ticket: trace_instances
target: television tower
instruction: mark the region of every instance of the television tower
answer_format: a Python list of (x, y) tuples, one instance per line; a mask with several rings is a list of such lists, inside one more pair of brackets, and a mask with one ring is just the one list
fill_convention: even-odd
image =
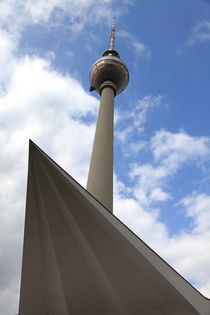
[(98, 117), (90, 165), (86, 189), (110, 211), (113, 212), (113, 140), (114, 118), (114, 99), (115, 95), (120, 94), (127, 86), (129, 79), (129, 73), (126, 65), (120, 58), (119, 53), (114, 49), (115, 33), (115, 18), (113, 18), (113, 22), (109, 49), (104, 52), (101, 58), (96, 61), (91, 68), (90, 73), (90, 82), (91, 84), (90, 91), (96, 90), (101, 95), (99, 112)]

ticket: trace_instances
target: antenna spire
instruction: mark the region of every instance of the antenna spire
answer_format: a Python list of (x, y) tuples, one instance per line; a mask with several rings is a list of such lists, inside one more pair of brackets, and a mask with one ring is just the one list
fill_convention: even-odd
[(114, 50), (114, 46), (115, 36), (115, 17), (113, 17), (112, 32), (111, 31), (110, 44), (110, 50)]

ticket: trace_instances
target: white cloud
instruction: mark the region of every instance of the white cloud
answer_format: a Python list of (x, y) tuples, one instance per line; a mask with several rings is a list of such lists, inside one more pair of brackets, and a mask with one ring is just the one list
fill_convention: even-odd
[(143, 58), (150, 59), (151, 55), (151, 51), (150, 50), (144, 43), (137, 40), (135, 36), (131, 34), (126, 31), (121, 30), (117, 32), (117, 35), (120, 37), (125, 38), (129, 41), (128, 46), (128, 48), (132, 49), (132, 50), (135, 54), (137, 58)]
[[(147, 211), (140, 205), (138, 201), (131, 197), (127, 198), (119, 195), (115, 195), (114, 204), (115, 213), (119, 219), (121, 219), (132, 231), (138, 235), (145, 241), (154, 246), (155, 243), (159, 244), (159, 241), (162, 241), (163, 238), (167, 239), (167, 229), (165, 225), (158, 221), (158, 211)], [(155, 233), (151, 233), (151, 231), (155, 231)]]
[[(150, 96), (148, 95), (137, 101), (137, 105), (136, 106), (133, 110), (132, 112), (122, 111), (116, 111), (116, 120), (115, 118), (116, 131), (115, 135), (120, 142), (125, 142), (133, 133), (134, 132), (138, 131), (139, 132), (143, 132), (144, 130), (144, 124), (146, 123), (148, 112), (154, 108), (155, 107), (160, 106), (162, 100), (162, 96), (160, 95), (154, 96)], [(145, 147), (145, 142), (144, 144), (141, 140), (139, 143), (134, 145), (132, 142), (129, 145), (129, 151), (133, 152), (137, 152)], [(121, 122), (124, 122), (129, 120), (131, 120), (128, 127), (122, 127)]]
[(9, 31), (16, 37), (19, 38), (22, 31), (27, 25), (38, 24), (44, 24), (48, 28), (58, 26), (62, 26), (64, 17), (68, 17), (70, 27), (69, 30), (75, 32), (83, 30), (86, 24), (95, 24), (99, 23), (103, 20), (110, 23), (113, 15), (118, 16), (124, 13), (127, 9), (128, 5), (132, 5), (132, 1), (122, 0), (119, 7), (119, 2), (99, 0), (97, 2), (93, 0), (52, 0), (48, 1), (36, 0), (5, 0), (0, 2), (0, 26)]
[(129, 126), (121, 130), (118, 130), (115, 134), (115, 135), (118, 139), (119, 140), (123, 142), (125, 142), (130, 133), (133, 131), (133, 127)]
[(69, 50), (66, 52), (67, 57), (71, 58), (75, 55), (73, 51)]
[(178, 133), (172, 133), (165, 130), (161, 130), (156, 132), (155, 136), (151, 139), (151, 148), (153, 152), (155, 159), (165, 161), (163, 162), (171, 166), (169, 168), (174, 168), (177, 163), (183, 162), (188, 159), (207, 157), (210, 151), (210, 139), (206, 137), (193, 137), (187, 134), (182, 130)]
[[(11, 35), (7, 32), (3, 30), (0, 29), (0, 70), (1, 68), (0, 75), (0, 85), (1, 85), (5, 86), (5, 82), (7, 82), (10, 78), (11, 72), (13, 69), (15, 62), (13, 58), (13, 53), (15, 52), (16, 48), (16, 43)], [(1, 95), (1, 90), (0, 93)]]
[(150, 50), (147, 48), (146, 47), (143, 43), (137, 41), (133, 41), (132, 44), (134, 48), (136, 55), (142, 58), (145, 56), (145, 57), (150, 58), (151, 54)]
[(169, 199), (170, 198), (169, 194), (168, 194), (165, 192), (159, 187), (155, 187), (155, 188), (151, 190), (150, 199), (150, 200), (154, 201), (152, 200), (159, 201), (165, 201)]
[(135, 197), (143, 204), (147, 206), (153, 202), (161, 201), (165, 201), (171, 198), (171, 194), (163, 189), (175, 173), (186, 163), (190, 163), (194, 162), (198, 167), (202, 160), (202, 162), (209, 159), (210, 147), (210, 139), (206, 137), (192, 137), (188, 135), (183, 131), (175, 134), (165, 130), (159, 130), (152, 138), (150, 142), (150, 148), (154, 158), (151, 163), (141, 165), (133, 164), (130, 174), (131, 178), (135, 179), (136, 183), (134, 193)]
[[(62, 75), (51, 69), (50, 63), (42, 59), (35, 57), (32, 58), (26, 57), (18, 61), (13, 72), (12, 77), (5, 93), (0, 100), (0, 115), (3, 127), (2, 130), (1, 138), (5, 139), (4, 144), (10, 146), (18, 145), (18, 149), (29, 136), (36, 140), (40, 138), (43, 145), (47, 145), (48, 139), (53, 139), (55, 149), (68, 139), (69, 145), (71, 145), (71, 141), (76, 142), (75, 137), (76, 128), (81, 135), (81, 140), (80, 144), (82, 149), (83, 137), (84, 128), (91, 129), (86, 124), (81, 121), (82, 117), (89, 113), (96, 115), (98, 101), (93, 97), (87, 94), (76, 80), (68, 76), (63, 77)], [(68, 152), (70, 156), (71, 147), (69, 147)], [(85, 150), (89, 147), (87, 142), (87, 147), (83, 148)]]
[[(134, 190), (134, 194), (137, 199), (142, 205), (149, 206), (152, 202), (161, 201), (165, 201), (170, 198), (170, 194), (162, 190), (162, 189), (169, 174), (167, 168), (162, 165), (154, 166), (151, 164), (144, 164), (141, 166), (135, 165), (132, 166), (132, 170), (130, 173), (131, 178), (135, 178), (136, 182), (135, 188)], [(158, 191), (161, 195), (161, 198), (157, 193)]]
[(192, 33), (190, 38), (188, 41), (188, 45), (191, 46), (195, 44), (196, 43), (200, 42), (205, 42), (210, 40), (210, 22), (206, 20), (202, 20), (193, 28), (191, 33)]
[(146, 148), (146, 142), (144, 141), (139, 141), (137, 142), (132, 142), (129, 144), (129, 148), (131, 151), (131, 152), (135, 154), (136, 153), (137, 153), (142, 150)]
[(195, 222), (194, 223), (195, 225), (193, 229), (193, 233), (199, 234), (200, 233), (208, 232), (210, 229), (210, 196), (207, 195), (203, 193), (204, 194), (198, 194), (195, 192), (193, 192), (192, 195), (186, 197), (179, 202), (179, 205), (183, 205), (186, 209), (186, 216), (191, 217), (193, 218)]
[(198, 22), (192, 29), (189, 36), (185, 43), (183, 48), (179, 48), (177, 49), (177, 53), (178, 55), (182, 55), (185, 51), (187, 48), (191, 47), (196, 44), (200, 43), (204, 43), (210, 41), (210, 21), (206, 20), (201, 20), (203, 21)]
[(160, 105), (162, 100), (162, 96), (160, 95), (154, 97), (150, 96), (146, 96), (139, 100), (136, 107), (134, 112), (132, 113), (134, 120), (135, 127), (136, 127), (141, 131), (145, 130), (144, 129), (143, 125), (145, 124), (147, 117), (148, 111), (152, 109), (152, 108)]

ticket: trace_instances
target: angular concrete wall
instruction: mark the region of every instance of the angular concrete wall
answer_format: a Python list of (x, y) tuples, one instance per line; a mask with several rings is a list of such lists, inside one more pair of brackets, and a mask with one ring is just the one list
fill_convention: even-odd
[(35, 145), (31, 141), (30, 150), (27, 197), (23, 258), (20, 299), (19, 315), (65, 315), (69, 314), (78, 315), (91, 315), (95, 314), (106, 315), (121, 315), (158, 314), (177, 315), (210, 314), (210, 301), (204, 297), (113, 215), (106, 209), (73, 179)]

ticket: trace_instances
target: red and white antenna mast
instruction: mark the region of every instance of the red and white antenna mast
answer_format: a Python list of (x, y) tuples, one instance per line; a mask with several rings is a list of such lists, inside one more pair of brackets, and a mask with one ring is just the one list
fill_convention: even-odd
[(113, 17), (112, 32), (111, 31), (110, 46), (110, 50), (114, 50), (114, 46), (115, 36), (115, 17)]

